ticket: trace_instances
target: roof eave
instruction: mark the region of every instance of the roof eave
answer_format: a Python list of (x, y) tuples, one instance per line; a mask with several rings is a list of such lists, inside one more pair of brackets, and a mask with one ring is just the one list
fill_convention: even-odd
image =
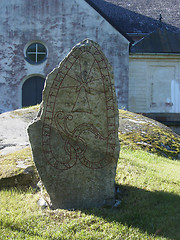
[(110, 18), (105, 14), (104, 13), (104, 12), (97, 7), (93, 2), (90, 1), (92, 0), (85, 0), (88, 4), (96, 10), (107, 22), (109, 22), (110, 25), (114, 28), (122, 35), (132, 44), (134, 43), (134, 40), (129, 36), (122, 30), (118, 27), (114, 25)]

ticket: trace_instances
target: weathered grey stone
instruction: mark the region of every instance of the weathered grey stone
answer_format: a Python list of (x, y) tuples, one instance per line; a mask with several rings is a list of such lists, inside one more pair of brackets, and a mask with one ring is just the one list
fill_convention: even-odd
[(61, 62), (58, 68), (53, 70), (48, 76), (46, 80), (46, 85), (43, 94), (43, 102), (38, 117), (28, 128), (29, 138), (31, 143), (34, 160), (40, 176), (50, 196), (53, 208), (60, 208), (71, 209), (97, 207), (103, 206), (105, 204), (114, 204), (115, 198), (115, 188), (114, 186), (117, 162), (119, 154), (118, 127), (118, 111), (116, 101), (112, 71), (111, 67), (101, 50), (98, 44), (90, 40), (85, 40), (74, 47), (67, 57)]

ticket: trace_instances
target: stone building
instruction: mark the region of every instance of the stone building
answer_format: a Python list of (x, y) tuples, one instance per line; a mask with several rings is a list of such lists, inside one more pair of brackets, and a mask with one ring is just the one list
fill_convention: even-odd
[(74, 45), (87, 38), (97, 42), (101, 47), (106, 56), (113, 66), (115, 79), (116, 91), (119, 107), (123, 107), (127, 108), (128, 102), (128, 55), (130, 38), (124, 33), (117, 29), (106, 19), (84, 0), (50, 0), (32, 0), (15, 0), (1, 0), (0, 3), (0, 68), (0, 112), (8, 111), (41, 102), (41, 94), (46, 75), (56, 67), (63, 59)]
[(158, 30), (148, 35), (131, 47), (129, 66), (129, 102), (128, 106), (130, 111), (143, 113), (147, 116), (160, 121), (174, 128), (180, 125), (180, 36), (164, 29), (158, 29)]
[(160, 121), (174, 128), (179, 127), (180, 125), (180, 10), (180, 3), (176, 0), (168, 1), (170, 0), (137, 0), (128, 0), (124, 1), (110, 0), (91, 0), (111, 21), (114, 24), (121, 27), (124, 32), (135, 41), (130, 47), (129, 64), (129, 78), (128, 109), (131, 111), (141, 113)]
[[(124, 1), (110, 0), (68, 0), (64, 1), (60, 0), (43, 1), (37, 0), (32, 1), (28, 0), (24, 1), (22, 0), (10, 1), (0, 0), (0, 8), (1, 18), (0, 27), (0, 102), (0, 112), (6, 111), (33, 104), (40, 101), (42, 89), (46, 75), (55, 67), (56, 67), (74, 45), (86, 38), (90, 38), (98, 43), (113, 66), (114, 71), (116, 92), (118, 99), (118, 104), (119, 108), (125, 108), (135, 112), (140, 112), (151, 116), (163, 121), (170, 122), (175, 121), (180, 123), (180, 71), (179, 60), (180, 53), (179, 48), (180, 20), (179, 1), (175, 0), (170, 1), (168, 0), (128, 0)], [(165, 48), (168, 43), (168, 51), (161, 52), (161, 47)], [(159, 48), (152, 47), (149, 52), (149, 43)]]
[(180, 36), (164, 29), (159, 29), (145, 37), (140, 41), (131, 47), (130, 57), (129, 78), (129, 108), (131, 111), (147, 113), (180, 113), (180, 67)]

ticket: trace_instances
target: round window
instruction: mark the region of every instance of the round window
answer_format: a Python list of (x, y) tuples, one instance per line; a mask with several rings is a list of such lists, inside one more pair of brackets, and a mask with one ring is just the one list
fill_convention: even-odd
[(41, 43), (36, 42), (31, 44), (27, 47), (26, 52), (26, 57), (29, 62), (33, 64), (38, 64), (42, 62), (46, 59), (47, 54), (47, 50), (45, 46)]

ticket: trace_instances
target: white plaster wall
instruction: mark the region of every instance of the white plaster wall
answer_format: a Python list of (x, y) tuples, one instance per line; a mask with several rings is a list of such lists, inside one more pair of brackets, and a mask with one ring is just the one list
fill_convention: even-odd
[(129, 110), (134, 112), (151, 113), (180, 113), (180, 55), (170, 55), (166, 54), (158, 55), (146, 55), (134, 54), (130, 55), (129, 68)]
[[(7, 111), (21, 107), (21, 89), (22, 83), (26, 77), (34, 74), (46, 76), (50, 71), (58, 65), (60, 61), (64, 58), (74, 45), (86, 38), (89, 38), (99, 43), (102, 49), (112, 65), (114, 70), (116, 91), (118, 98), (119, 107), (123, 107), (127, 108), (128, 102), (128, 53), (129, 45), (128, 41), (91, 7), (83, 0), (42, 0), (7, 0), (1, 0), (0, 3), (0, 65), (0, 111)], [(30, 41), (41, 41), (48, 47), (48, 58), (44, 63), (37, 65), (30, 65), (24, 58), (24, 48)]]

